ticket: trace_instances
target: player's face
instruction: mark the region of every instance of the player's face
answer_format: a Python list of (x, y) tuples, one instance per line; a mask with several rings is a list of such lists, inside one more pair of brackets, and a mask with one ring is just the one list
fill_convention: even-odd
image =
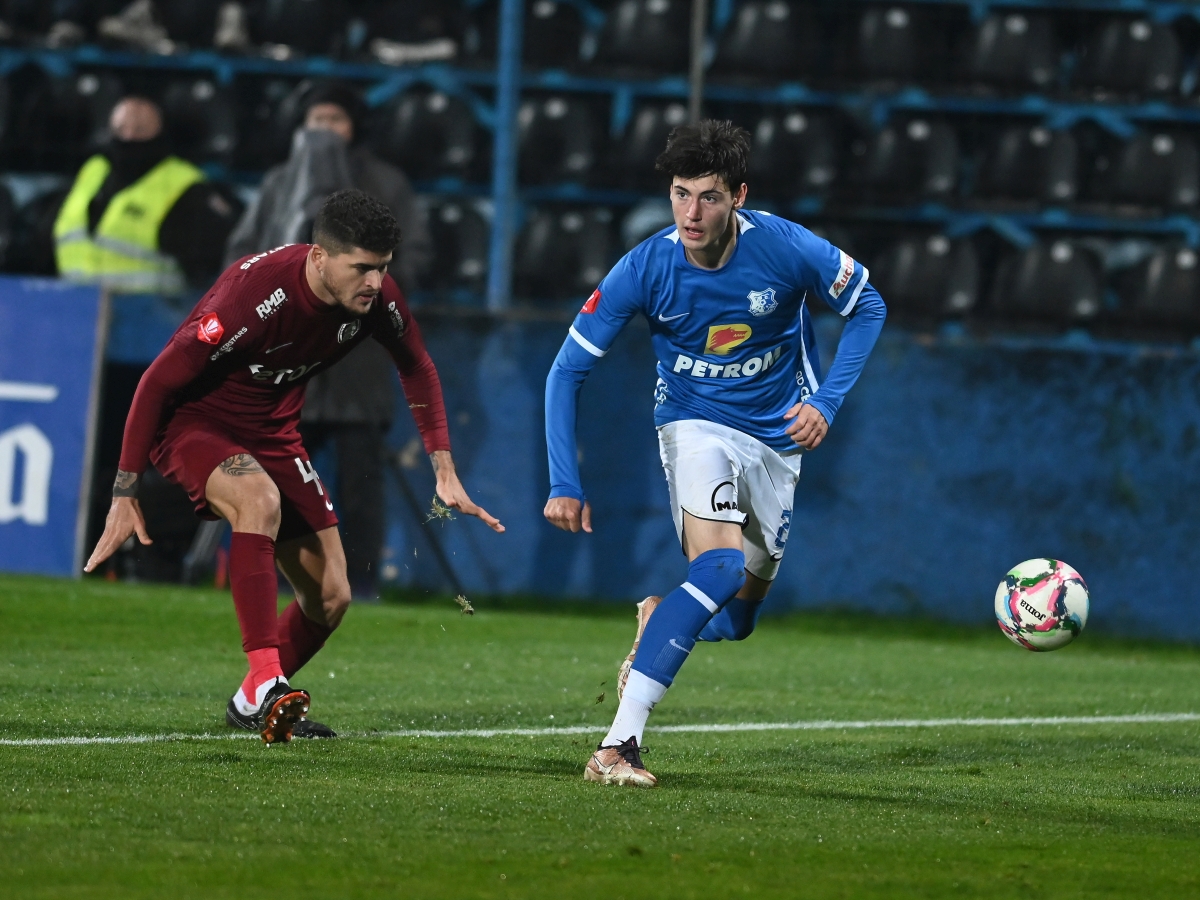
[(380, 292), (384, 276), (392, 257), (391, 253), (383, 255), (357, 248), (342, 254), (332, 255), (317, 247), (322, 252), (313, 254), (313, 262), (323, 285), (336, 303), (355, 315), (365, 315)]
[(732, 225), (734, 211), (743, 205), (746, 195), (746, 185), (742, 184), (734, 194), (719, 176), (707, 175), (694, 179), (674, 178), (670, 190), (675, 222), (685, 248), (695, 253), (707, 251), (724, 243)]

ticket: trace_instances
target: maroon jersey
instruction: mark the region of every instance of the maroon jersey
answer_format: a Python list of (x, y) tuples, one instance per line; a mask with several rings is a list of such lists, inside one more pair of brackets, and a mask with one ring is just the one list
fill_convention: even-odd
[(120, 463), (121, 470), (140, 474), (146, 467), (151, 448), (172, 417), (214, 419), (230, 432), (252, 438), (294, 431), (298, 425), (307, 379), (331, 366), (363, 341), (372, 338), (380, 342), (392, 356), (427, 452), (450, 449), (439, 378), (397, 284), (385, 274), (381, 292), (365, 316), (357, 317), (339, 305), (326, 304), (315, 295), (307, 282), (306, 265), (310, 245), (290, 245), (240, 260), (227, 269), (189, 315), (142, 378), (128, 416)]

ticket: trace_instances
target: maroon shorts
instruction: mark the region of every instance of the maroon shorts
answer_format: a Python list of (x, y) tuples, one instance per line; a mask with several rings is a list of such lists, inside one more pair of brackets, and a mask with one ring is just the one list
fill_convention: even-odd
[(225, 460), (240, 453), (248, 453), (256, 459), (279, 489), (281, 501), (281, 523), (277, 541), (289, 540), (336, 526), (338, 522), (329, 493), (314, 470), (298, 433), (294, 431), (258, 436), (251, 440), (236, 436), (209, 418), (175, 416), (168, 425), (162, 439), (152, 448), (151, 460), (160, 473), (185, 489), (195, 505), (197, 514), (208, 519), (218, 518), (208, 504), (205, 495), (207, 481), (215, 469)]

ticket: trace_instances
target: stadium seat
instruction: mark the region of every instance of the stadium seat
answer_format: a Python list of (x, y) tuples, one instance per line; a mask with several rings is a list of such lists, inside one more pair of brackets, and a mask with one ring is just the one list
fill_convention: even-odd
[(340, 47), (349, 17), (346, 4), (338, 0), (271, 0), (252, 5), (250, 19), (252, 40), (257, 44), (270, 44), (281, 45), (303, 54), (327, 54)]
[(931, 10), (917, 6), (867, 6), (858, 20), (856, 46), (847, 60), (853, 59), (856, 65), (845, 74), (855, 78), (883, 79), (904, 81), (936, 78), (945, 74), (950, 56), (949, 27), (942, 17), (952, 10)]
[(855, 177), (874, 200), (890, 202), (914, 202), (918, 200), (948, 200), (957, 185), (959, 161), (959, 144), (954, 128), (943, 122), (917, 117), (892, 123), (871, 135), (867, 141), (855, 144), (852, 148), (854, 155), (859, 157), (855, 164)]
[(465, 4), (435, 0), (405, 0), (401, 3), (394, 0), (374, 0), (366, 4), (362, 16), (367, 28), (367, 41), (378, 38), (405, 44), (414, 44), (448, 38), (461, 45), (466, 24)]
[(1094, 319), (1102, 310), (1103, 283), (1100, 263), (1091, 252), (1066, 239), (1059, 238), (1038, 242), (1023, 251), (1015, 251), (999, 262), (992, 285), (991, 305), (994, 310), (1005, 314), (1050, 319), (1065, 322), (1084, 322)]
[(456, 199), (435, 203), (430, 210), (428, 218), (435, 256), (428, 278), (428, 287), (442, 295), (463, 291), (482, 296), (486, 287), (489, 253), (489, 224), (476, 208), (468, 202)]
[(1042, 14), (1009, 11), (991, 13), (972, 31), (965, 53), (967, 75), (980, 82), (1018, 89), (1045, 89), (1053, 85), (1058, 73), (1061, 53), (1051, 18)]
[(24, 274), (54, 276), (57, 272), (53, 226), (69, 189), (68, 185), (35, 196), (16, 211), (12, 239), (7, 249), (5, 264), (6, 270)]
[(163, 95), (162, 102), (168, 133), (177, 152), (196, 163), (215, 162), (229, 164), (237, 143), (236, 111), (228, 90), (217, 86), (212, 80), (202, 78), (184, 82), (177, 82), (168, 86)]
[(984, 196), (1054, 204), (1073, 202), (1078, 191), (1079, 148), (1071, 131), (1048, 129), (1042, 126), (1019, 125), (1006, 128), (997, 134), (985, 150), (979, 172), (978, 193)]
[(1094, 173), (1089, 194), (1092, 199), (1115, 203), (1125, 203), (1156, 207), (1181, 208), (1194, 207), (1200, 197), (1200, 152), (1195, 141), (1190, 136), (1162, 132), (1140, 134), (1133, 139), (1098, 155), (1094, 162)]
[(407, 91), (381, 109), (377, 147), (382, 156), (400, 166), (411, 178), (428, 179), (447, 176), (467, 177), (480, 150), (479, 127), (469, 106), (462, 99), (434, 89), (420, 87)]
[[(572, 3), (553, 0), (531, 0), (525, 4), (522, 58), (526, 65), (541, 68), (571, 68), (579, 65), (586, 31), (585, 23), (578, 7)], [(495, 59), (497, 36), (497, 13), (500, 0), (490, 0), (478, 8), (475, 18), (479, 39), (478, 56), (490, 60)]]
[(750, 0), (739, 5), (734, 20), (730, 22), (721, 38), (713, 70), (715, 74), (732, 75), (749, 74), (785, 78), (794, 77), (814, 70), (819, 52), (821, 31), (809, 6), (778, 0)]
[(174, 41), (191, 48), (211, 47), (215, 37), (218, 11), (226, 0), (168, 0), (154, 4), (155, 8), (170, 38)]
[(237, 168), (254, 171), (260, 171), (286, 159), (290, 149), (293, 131), (302, 122), (303, 110), (301, 99), (311, 83), (278, 78), (259, 80), (241, 79), (233, 95), (237, 105), (237, 130), (240, 135), (254, 135), (253, 139), (240, 140), (234, 150), (234, 164)]
[(682, 74), (687, 71), (690, 49), (690, 26), (691, 4), (688, 0), (621, 0), (608, 13), (597, 55), (597, 62), (658, 72)]
[(671, 202), (664, 198), (646, 198), (633, 206), (620, 223), (621, 240), (624, 250), (631, 250), (638, 244), (665, 228), (673, 227), (674, 221)]
[(600, 207), (587, 209), (538, 209), (530, 216), (520, 236), (514, 270), (517, 295), (527, 299), (540, 300), (559, 300), (569, 298), (586, 298), (608, 271), (614, 261), (613, 218), (611, 210)]
[(107, 138), (107, 122), (112, 109), (124, 94), (122, 82), (113, 75), (88, 73), (60, 77), (45, 75), (40, 69), (32, 73), (25, 69), (9, 82), (14, 94), (22, 99), (15, 103), (12, 145), (21, 151), (13, 154), (13, 168), (29, 170), (72, 171)]
[(830, 189), (837, 176), (840, 151), (837, 128), (829, 114), (796, 108), (763, 115), (752, 129), (752, 152), (747, 179), (755, 194), (791, 198), (802, 195), (822, 194)]
[(1097, 28), (1086, 43), (1078, 65), (1076, 82), (1080, 85), (1117, 91), (1150, 94), (1160, 94), (1174, 90), (1179, 83), (1182, 61), (1180, 42), (1171, 26), (1142, 19), (1110, 19)]
[(596, 144), (599, 132), (587, 100), (577, 95), (568, 94), (537, 98), (526, 98), (520, 107), (518, 117), (520, 156), (519, 176), (522, 183), (530, 184), (585, 181), (590, 173), (596, 160)]
[(1176, 244), (1163, 247), (1118, 279), (1117, 289), (1121, 296), (1123, 308), (1133, 320), (1144, 324), (1200, 326), (1200, 255), (1195, 248)]
[(651, 103), (642, 106), (635, 113), (628, 126), (618, 154), (612, 161), (616, 164), (615, 181), (623, 186), (645, 190), (666, 189), (668, 180), (654, 170), (654, 161), (665, 147), (666, 141), (672, 129), (687, 122), (687, 107), (681, 103)]
[(893, 244), (875, 258), (870, 268), (871, 280), (891, 308), (901, 312), (925, 316), (959, 316), (971, 311), (976, 304), (979, 290), (980, 268), (976, 251), (970, 239), (952, 239), (941, 233), (924, 237), (916, 236), (905, 237)]

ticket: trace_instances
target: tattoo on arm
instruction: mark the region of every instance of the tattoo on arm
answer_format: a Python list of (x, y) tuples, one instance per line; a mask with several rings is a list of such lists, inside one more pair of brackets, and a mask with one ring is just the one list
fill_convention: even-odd
[(436, 452), (430, 454), (430, 459), (433, 470), (436, 474), (439, 470), (440, 465)]
[(123, 471), (118, 469), (113, 488), (113, 497), (125, 497), (136, 498), (139, 480), (139, 476), (135, 473)]
[(219, 470), (228, 475), (235, 476), (264, 473), (263, 467), (248, 453), (239, 453), (227, 459), (218, 466)]

